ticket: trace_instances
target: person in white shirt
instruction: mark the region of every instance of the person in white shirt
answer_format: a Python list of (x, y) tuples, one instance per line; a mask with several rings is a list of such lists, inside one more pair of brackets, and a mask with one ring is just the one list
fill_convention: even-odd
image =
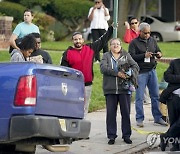
[[(88, 14), (88, 19), (91, 21), (90, 26), (93, 41), (95, 41), (104, 34), (107, 30), (109, 26), (108, 27), (108, 22), (106, 22), (110, 19), (109, 10), (104, 6), (106, 5), (104, 5), (102, 0), (96, 0), (94, 1), (95, 3), (94, 7), (91, 7)], [(100, 61), (100, 53), (98, 52), (96, 53), (95, 54), (95, 61), (98, 62)], [(103, 49), (103, 53), (108, 52), (108, 44), (106, 44)]]

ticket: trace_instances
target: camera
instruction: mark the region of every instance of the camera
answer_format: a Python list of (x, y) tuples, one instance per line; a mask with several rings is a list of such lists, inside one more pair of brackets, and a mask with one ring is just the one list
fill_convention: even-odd
[(160, 55), (156, 53), (152, 53), (152, 56), (157, 56)]

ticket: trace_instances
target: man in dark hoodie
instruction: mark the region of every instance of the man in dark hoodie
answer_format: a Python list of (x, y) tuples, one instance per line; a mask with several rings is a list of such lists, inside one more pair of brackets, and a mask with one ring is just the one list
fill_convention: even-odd
[[(160, 135), (161, 142), (160, 145), (162, 151), (165, 151), (167, 144), (170, 139), (173, 146), (172, 147), (170, 150), (171, 151), (179, 151), (180, 149), (178, 140), (179, 142), (180, 140), (180, 58), (177, 59), (173, 60), (172, 60), (169, 67), (168, 68), (165, 72), (164, 75), (164, 79), (167, 83), (168, 81), (168, 86), (162, 93), (160, 97), (160, 102), (166, 103), (168, 108), (168, 113), (170, 125), (170, 127), (166, 133)], [(172, 143), (172, 140), (173, 141), (175, 142)]]

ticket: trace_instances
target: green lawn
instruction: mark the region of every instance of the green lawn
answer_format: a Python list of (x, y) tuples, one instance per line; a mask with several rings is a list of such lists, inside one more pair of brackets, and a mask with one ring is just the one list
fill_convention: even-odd
[[(99, 64), (94, 64), (94, 77), (92, 94), (90, 106), (89, 110), (90, 112), (94, 111), (98, 109), (101, 109), (105, 107), (105, 102), (102, 89), (102, 75), (100, 72), (99, 68)], [(54, 66), (55, 65), (59, 65), (60, 60), (63, 52), (62, 51), (66, 50), (69, 45), (71, 45), (71, 42), (65, 41), (67, 42), (46, 42), (42, 43), (42, 48), (47, 49), (50, 54), (52, 58)], [(162, 51), (164, 57), (173, 57), (180, 58), (180, 43), (176, 42), (177, 43), (170, 42), (172, 43), (159, 43), (159, 46)], [(169, 64), (159, 63), (158, 63), (157, 67), (157, 71), (159, 82), (162, 79), (164, 71), (167, 69), (168, 65)], [(0, 60), (1, 62), (5, 61), (9, 61), (10, 57), (8, 51), (0, 51)], [(126, 50), (128, 49), (128, 45), (124, 43), (123, 43), (122, 47)]]
[[(180, 57), (180, 43), (178, 42), (170, 42), (166, 43), (158, 43), (159, 46), (162, 51), (164, 57)], [(66, 50), (68, 46), (72, 45), (72, 43), (67, 41), (62, 41), (64, 42), (43, 42), (42, 44), (42, 48), (46, 49), (47, 50), (63, 51)], [(128, 50), (128, 44), (124, 43), (122, 44), (124, 45), (122, 45), (125, 50)]]

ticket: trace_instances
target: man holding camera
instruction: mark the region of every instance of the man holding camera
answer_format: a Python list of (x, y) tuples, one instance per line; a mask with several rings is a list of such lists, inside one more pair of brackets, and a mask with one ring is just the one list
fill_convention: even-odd
[[(99, 40), (97, 39), (100, 37), (107, 31), (108, 27), (108, 22), (107, 22), (110, 18), (109, 11), (104, 5), (102, 0), (96, 0), (94, 1), (95, 3), (94, 7), (91, 7), (88, 14), (88, 18), (91, 22), (90, 27), (92, 35), (93, 41)], [(95, 54), (95, 60), (96, 62), (100, 62), (100, 53), (98, 52), (96, 53)], [(108, 52), (108, 44), (106, 44), (103, 49), (103, 53)]]
[(157, 125), (162, 125), (167, 126), (167, 123), (162, 119), (162, 115), (159, 108), (159, 91), (157, 75), (156, 70), (156, 65), (157, 63), (155, 58), (161, 58), (162, 54), (159, 48), (155, 39), (150, 36), (150, 25), (147, 23), (141, 23), (139, 26), (140, 35), (136, 38), (132, 40), (129, 46), (129, 52), (134, 60), (139, 64), (140, 69), (138, 77), (138, 87), (136, 91), (135, 105), (136, 109), (136, 118), (137, 126), (141, 127), (145, 126), (143, 125), (144, 117), (143, 103), (144, 97), (144, 91), (146, 86), (148, 87), (151, 100), (152, 108), (151, 107), (153, 118), (154, 116), (154, 124)]

